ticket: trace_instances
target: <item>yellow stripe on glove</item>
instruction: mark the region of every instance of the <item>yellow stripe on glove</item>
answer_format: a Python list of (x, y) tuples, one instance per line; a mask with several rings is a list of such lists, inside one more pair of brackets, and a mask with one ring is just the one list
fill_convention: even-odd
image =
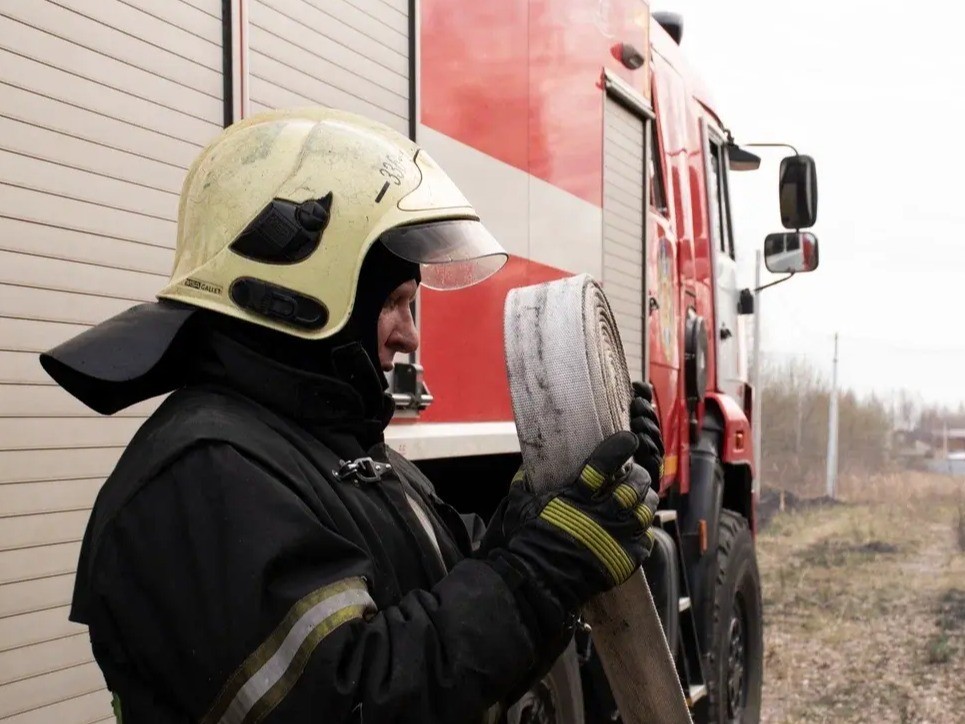
[(580, 542), (597, 557), (607, 570), (615, 584), (624, 583), (633, 573), (635, 566), (629, 556), (610, 534), (591, 518), (572, 505), (556, 497), (548, 503), (539, 516), (545, 521), (568, 533)]

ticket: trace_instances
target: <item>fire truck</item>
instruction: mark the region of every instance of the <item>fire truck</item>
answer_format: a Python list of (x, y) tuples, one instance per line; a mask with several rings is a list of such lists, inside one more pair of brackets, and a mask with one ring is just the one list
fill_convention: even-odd
[[(36, 355), (137, 303), (152, 300), (171, 272), (179, 191), (188, 165), (225, 125), (266, 108), (321, 104), (366, 114), (414, 138), (452, 176), (512, 257), (502, 271), (479, 286), (441, 296), (423, 290), (415, 309), (423, 341), (416, 356), (398, 360), (391, 380), (399, 412), (386, 433), (390, 443), (422, 467), (454, 506), (488, 518), (520, 463), (503, 355), (503, 304), (510, 289), (587, 272), (602, 283), (618, 323), (632, 378), (652, 383), (666, 445), (656, 554), (645, 570), (693, 717), (700, 722), (757, 721), (763, 672), (761, 594), (755, 558), (754, 390), (749, 375), (744, 329), (754, 318), (755, 290), (739, 288), (730, 201), (731, 173), (756, 168), (761, 159), (740, 145), (681, 48), (682, 20), (631, 0), (37, 0), (0, 6), (0, 719), (72, 722), (108, 721), (111, 707), (85, 631), (66, 619), (78, 551), (94, 497), (128, 441), (159, 399), (101, 418), (51, 384)], [(589, 630), (580, 630), (559, 663), (510, 711), (510, 722), (600, 722), (619, 718)], [(814, 162), (795, 151), (781, 161), (777, 190), (783, 228), (763, 244), (769, 269), (789, 275), (817, 267), (816, 208)]]
[[(418, 19), (418, 141), (447, 169), (512, 256), (505, 269), (483, 284), (454, 294), (423, 291), (417, 305), (423, 345), (416, 357), (398, 362), (393, 387), (403, 417), (390, 428), (389, 439), (418, 461), (450, 501), (485, 515), (495, 506), (519, 460), (503, 354), (502, 309), (509, 290), (586, 271), (602, 283), (615, 315), (632, 377), (652, 383), (666, 444), (658, 541), (664, 555), (645, 569), (692, 715), (699, 722), (759, 721), (763, 672), (762, 601), (755, 553), (754, 390), (748, 375), (745, 324), (754, 311), (755, 290), (738, 288), (728, 174), (757, 168), (761, 159), (737, 144), (706, 87), (681, 50), (682, 17), (653, 12), (640, 0), (479, 3), (468, 0), (421, 0)], [(616, 721), (619, 715), (592, 644), (592, 632), (583, 632), (548, 677), (514, 708), (514, 722)], [(767, 268), (790, 275), (817, 267), (817, 237), (800, 231), (816, 223), (816, 182), (813, 159), (796, 154), (781, 161), (778, 192), (784, 231), (767, 236), (765, 247)]]

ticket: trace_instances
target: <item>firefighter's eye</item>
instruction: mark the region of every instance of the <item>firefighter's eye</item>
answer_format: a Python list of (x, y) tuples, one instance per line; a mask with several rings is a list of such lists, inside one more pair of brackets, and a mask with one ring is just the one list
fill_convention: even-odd
[(396, 309), (405, 305), (404, 295), (396, 291), (391, 294), (387, 299), (383, 307), (383, 309), (387, 311)]
[(387, 310), (410, 305), (414, 301), (418, 286), (414, 283), (410, 282), (402, 285), (394, 290), (384, 302), (383, 309)]

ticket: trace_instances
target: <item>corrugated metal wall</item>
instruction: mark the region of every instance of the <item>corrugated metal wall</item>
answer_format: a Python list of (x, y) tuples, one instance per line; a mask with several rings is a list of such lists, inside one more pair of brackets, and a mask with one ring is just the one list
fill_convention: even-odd
[(645, 312), (644, 289), (644, 122), (615, 101), (607, 98), (604, 117), (604, 203), (603, 285), (619, 328), (632, 380), (646, 381), (643, 375), (643, 321)]
[[(185, 171), (200, 149), (217, 134), (223, 121), (221, 0), (27, 0), (0, 4), (0, 720), (5, 724), (85, 724), (112, 720), (110, 706), (84, 630), (66, 620), (79, 545), (94, 497), (128, 440), (158, 401), (138, 405), (109, 418), (95, 415), (53, 384), (39, 366), (37, 354), (137, 302), (152, 299), (169, 274), (175, 237), (178, 195)], [(250, 85), (251, 109), (319, 103), (367, 113), (406, 133), (409, 126), (408, 0), (249, 0)]]
[(221, 10), (220, 0), (123, 0), (31, 2), (0, 4), (0, 516), (0, 722), (90, 722), (110, 719), (110, 705), (84, 629), (66, 620), (78, 550), (93, 498), (130, 436), (156, 403), (140, 405), (111, 418), (98, 417), (54, 385), (39, 367), (37, 353), (142, 300), (150, 299), (170, 270), (181, 179), (194, 156), (220, 129), (223, 113), (222, 91)]
[(388, 125), (405, 134), (409, 133), (409, 55), (408, 0), (250, 0), (250, 103), (252, 112), (270, 108), (321, 103), (364, 114)]
[(170, 272), (180, 183), (193, 157), (220, 129), (223, 117), (221, 0), (56, 0), (0, 3), (0, 516), (0, 721), (13, 723), (88, 722), (111, 720), (110, 705), (84, 629), (66, 620), (77, 554), (94, 496), (131, 435), (156, 403), (140, 405), (111, 418), (98, 417), (54, 385), (38, 366), (37, 353), (154, 294)]

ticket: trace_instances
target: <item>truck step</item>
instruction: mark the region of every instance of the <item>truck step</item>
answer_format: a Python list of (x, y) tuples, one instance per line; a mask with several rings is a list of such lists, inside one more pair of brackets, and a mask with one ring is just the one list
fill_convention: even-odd
[(677, 512), (674, 510), (667, 510), (665, 509), (656, 511), (656, 518), (663, 524), (675, 521), (677, 520)]
[(691, 600), (690, 597), (679, 597), (678, 608), (679, 612), (683, 612), (690, 608), (691, 604)]
[(689, 688), (689, 692), (687, 696), (687, 704), (691, 707), (708, 693), (706, 686), (702, 684), (697, 686), (692, 686)]

